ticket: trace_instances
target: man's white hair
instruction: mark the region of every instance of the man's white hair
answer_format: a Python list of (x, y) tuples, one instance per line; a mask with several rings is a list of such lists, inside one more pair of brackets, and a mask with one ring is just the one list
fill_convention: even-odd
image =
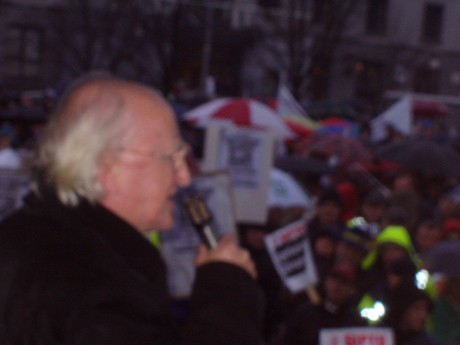
[[(123, 139), (128, 133), (128, 128), (132, 127), (127, 122), (128, 118), (125, 114), (123, 96), (113, 87), (106, 87), (113, 81), (118, 81), (116, 78), (97, 74), (86, 77), (78, 81), (64, 96), (50, 119), (41, 141), (37, 148), (34, 166), (46, 183), (51, 184), (55, 189), (59, 198), (64, 204), (74, 206), (78, 205), (81, 198), (94, 202), (98, 201), (104, 194), (103, 188), (97, 179), (97, 171), (102, 157)], [(91, 83), (100, 84), (93, 95), (82, 104), (72, 105), (75, 93)]]

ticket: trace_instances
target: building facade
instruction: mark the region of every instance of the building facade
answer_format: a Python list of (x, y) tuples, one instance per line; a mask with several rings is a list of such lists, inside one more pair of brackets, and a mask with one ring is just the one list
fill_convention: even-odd
[[(69, 0), (2, 0), (0, 4), (0, 94), (7, 95), (20, 91), (41, 90), (56, 86), (85, 70), (96, 68), (108, 68), (127, 76), (173, 90), (175, 81), (184, 81), (192, 89), (201, 89), (205, 80), (212, 76), (217, 86), (217, 95), (242, 95), (247, 96), (274, 95), (281, 78), (291, 87), (296, 83), (292, 78), (283, 78), (295, 59), (289, 57), (289, 38), (278, 33), (274, 27), (289, 25), (290, 15), (289, 10), (295, 2), (298, 10), (295, 15), (311, 21), (312, 25), (299, 40), (306, 48), (298, 66), (299, 74), (311, 66), (315, 52), (312, 47), (322, 27), (315, 24), (323, 4), (328, 1), (315, 0), (241, 1), (138, 0), (112, 13), (113, 24), (105, 25), (102, 21), (105, 5), (113, 2), (99, 1), (87, 3), (100, 8), (91, 15), (97, 19), (89, 31), (83, 25), (85, 17), (80, 18), (78, 30), (68, 31), (73, 20), (77, 24), (76, 13), (69, 17)], [(310, 101), (320, 97), (331, 99), (356, 99), (377, 105), (386, 93), (411, 91), (425, 94), (446, 96), (456, 99), (460, 86), (460, 42), (456, 36), (460, 6), (458, 0), (348, 0), (354, 3), (342, 27), (331, 42), (335, 44), (329, 56), (319, 55), (331, 61), (327, 74), (326, 91), (312, 97), (315, 86), (307, 72), (304, 81), (299, 81), (298, 99)], [(160, 21), (159, 17), (168, 17), (170, 28), (168, 32), (157, 33), (161, 26), (152, 25)], [(110, 37), (101, 37), (109, 28), (114, 29)], [(268, 9), (273, 16), (267, 17)]]

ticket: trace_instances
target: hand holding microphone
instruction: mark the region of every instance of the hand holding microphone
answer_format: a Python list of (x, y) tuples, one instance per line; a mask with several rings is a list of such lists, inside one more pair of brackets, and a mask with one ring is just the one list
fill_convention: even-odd
[(195, 229), (198, 233), (202, 242), (207, 246), (200, 246), (196, 262), (198, 266), (213, 261), (220, 261), (229, 263), (240, 267), (250, 274), (253, 278), (257, 277), (256, 269), (248, 251), (240, 247), (238, 243), (238, 239), (236, 235), (224, 235), (219, 242), (212, 227), (212, 215), (208, 207), (205, 202), (204, 198), (198, 195), (194, 195), (183, 200), (185, 206)]

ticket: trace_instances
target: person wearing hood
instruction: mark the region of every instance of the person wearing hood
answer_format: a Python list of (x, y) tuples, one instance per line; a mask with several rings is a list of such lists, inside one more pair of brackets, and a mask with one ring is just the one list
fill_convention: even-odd
[[(385, 313), (386, 305), (385, 307), (386, 292), (381, 292), (401, 286), (402, 282), (408, 281), (415, 287), (426, 291), (431, 297), (436, 298), (436, 293), (435, 286), (427, 270), (423, 269), (423, 264), (416, 254), (409, 232), (404, 226), (396, 225), (389, 225), (379, 235), (376, 240), (375, 246), (364, 259), (362, 263), (363, 275), (363, 279), (367, 283), (363, 285), (363, 294), (358, 306), (362, 317), (366, 318), (370, 325), (375, 325), (380, 323)], [(403, 279), (395, 280), (393, 276), (399, 276)]]

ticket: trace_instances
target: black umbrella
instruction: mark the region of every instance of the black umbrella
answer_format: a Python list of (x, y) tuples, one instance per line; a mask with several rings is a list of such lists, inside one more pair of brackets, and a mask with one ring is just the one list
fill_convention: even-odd
[(434, 273), (441, 273), (451, 277), (460, 277), (460, 240), (446, 240), (439, 243), (428, 252), (422, 258), (428, 269), (430, 271)]
[(320, 175), (334, 172), (333, 170), (326, 162), (316, 158), (303, 156), (303, 157), (291, 155), (286, 155), (276, 159), (274, 165), (278, 168), (285, 171), (295, 173), (300, 173), (316, 175)]
[(456, 176), (460, 175), (460, 153), (449, 144), (440, 144), (431, 140), (411, 138), (401, 142), (386, 144), (376, 149), (376, 156), (385, 159), (392, 161), (412, 171), (422, 173), (427, 173), (439, 176)]

